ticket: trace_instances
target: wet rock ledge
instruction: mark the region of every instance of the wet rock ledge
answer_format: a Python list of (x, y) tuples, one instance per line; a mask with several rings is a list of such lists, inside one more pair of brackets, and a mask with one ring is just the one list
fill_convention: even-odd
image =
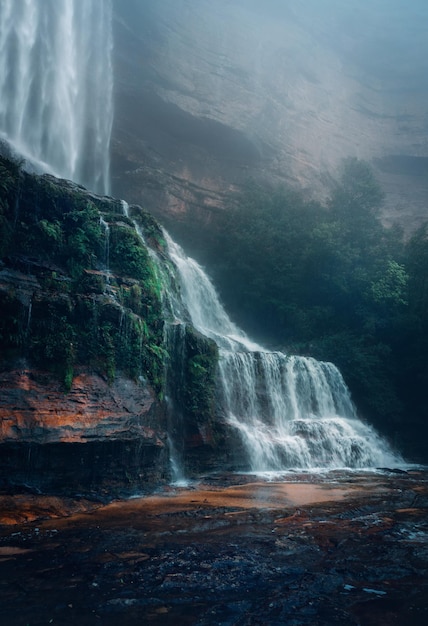
[[(257, 625), (328, 626), (425, 626), (428, 616), (428, 474), (427, 470), (359, 474), (295, 475), (280, 483), (260, 483), (253, 477), (217, 476), (183, 490), (169, 489), (156, 496), (116, 502), (90, 510), (85, 501), (76, 513), (76, 503), (64, 502), (63, 517), (58, 519), (61, 501), (46, 502), (45, 518), (25, 524), (3, 524), (0, 536), (0, 581), (3, 619), (9, 624), (124, 624), (253, 626)], [(10, 500), (1, 503), (1, 519), (6, 522)], [(39, 500), (39, 517), (44, 508)]]

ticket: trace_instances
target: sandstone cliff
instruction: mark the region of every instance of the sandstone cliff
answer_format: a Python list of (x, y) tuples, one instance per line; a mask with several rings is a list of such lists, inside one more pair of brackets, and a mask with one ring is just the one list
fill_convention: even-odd
[(224, 195), (251, 178), (275, 183), (284, 182), (306, 189), (308, 194), (323, 198), (342, 158), (352, 155), (372, 162), (386, 192), (385, 222), (398, 220), (409, 230), (426, 217), (428, 146), (427, 142), (426, 99), (428, 91), (426, 43), (423, 25), (428, 10), (421, 3), (377, 2), (375, 8), (370, 1), (343, 3), (336, 0), (263, 3), (240, 0), (215, 2), (188, 0), (147, 1), (123, 0), (115, 4), (115, 58), (116, 110), (113, 137), (113, 185), (116, 193), (141, 203), (143, 186), (145, 202), (162, 218), (210, 220), (211, 212), (224, 207)]
[[(167, 320), (162, 301), (165, 286), (154, 265), (154, 251), (168, 263), (161, 230), (149, 213), (134, 205), (125, 211), (120, 201), (91, 194), (81, 187), (49, 176), (34, 176), (22, 171), (17, 163), (0, 157), (0, 485), (26, 485), (33, 489), (76, 492), (101, 491), (112, 493), (119, 489), (149, 488), (170, 475), (167, 430), (175, 429), (164, 400), (174, 356), (166, 341), (165, 324)], [(196, 386), (210, 387), (217, 355), (209, 341), (192, 335), (189, 330), (187, 344), (180, 352), (186, 356), (179, 365), (187, 369), (195, 357), (204, 359), (205, 366), (198, 369), (205, 378), (197, 380), (184, 372), (181, 376), (182, 388), (174, 391), (183, 422), (180, 434), (182, 447), (197, 448), (213, 444), (207, 430), (213, 411), (212, 398), (203, 396)], [(151, 253), (137, 230), (137, 226), (153, 248)], [(192, 398), (197, 404), (196, 412), (185, 398)]]

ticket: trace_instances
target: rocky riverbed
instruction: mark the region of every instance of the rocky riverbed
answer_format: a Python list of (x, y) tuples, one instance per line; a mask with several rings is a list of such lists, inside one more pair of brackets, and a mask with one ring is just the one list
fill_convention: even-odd
[(331, 626), (338, 623), (348, 626), (423, 626), (428, 622), (428, 471), (417, 468), (405, 472), (400, 470), (364, 473), (291, 474), (270, 480), (249, 476), (218, 475), (185, 487), (170, 487), (155, 495), (102, 504), (95, 501), (29, 494), (0, 496), (0, 588), (2, 623), (13, 625), (63, 624), (240, 625)]

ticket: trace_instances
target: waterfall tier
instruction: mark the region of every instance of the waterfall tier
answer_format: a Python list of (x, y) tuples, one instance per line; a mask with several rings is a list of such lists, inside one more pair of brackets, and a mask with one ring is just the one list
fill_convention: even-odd
[(113, 115), (112, 97), (113, 85), (111, 56), (112, 48), (112, 8), (110, 0), (42, 0), (2, 0), (0, 7), (0, 133), (20, 155), (29, 160), (36, 168), (82, 184), (98, 193), (109, 193), (109, 146)]
[(386, 443), (373, 429), (358, 418), (347, 387), (338, 369), (331, 363), (319, 362), (312, 358), (286, 355), (280, 352), (272, 352), (253, 342), (230, 319), (220, 302), (214, 287), (205, 273), (195, 260), (188, 258), (179, 246), (166, 235), (170, 256), (177, 268), (180, 277), (182, 297), (193, 325), (202, 333), (213, 339), (219, 347), (218, 395), (219, 409), (226, 421), (238, 434), (248, 459), (249, 469), (256, 472), (279, 471), (294, 467), (303, 468), (375, 467), (399, 462)]

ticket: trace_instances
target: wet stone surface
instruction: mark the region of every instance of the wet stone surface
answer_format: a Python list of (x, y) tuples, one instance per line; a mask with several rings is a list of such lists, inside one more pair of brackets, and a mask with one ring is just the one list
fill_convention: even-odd
[[(90, 510), (86, 501), (80, 513), (69, 507), (62, 518), (52, 518), (48, 506), (44, 518), (40, 501), (38, 521), (0, 526), (0, 593), (3, 624), (64, 624), (243, 625), (331, 626), (335, 624), (370, 626), (425, 626), (428, 622), (428, 473), (420, 470), (407, 473), (304, 475), (280, 482), (261, 483), (252, 478), (225, 477), (183, 490), (171, 490), (160, 495), (113, 503)], [(4, 501), (1, 516), (7, 518)]]

